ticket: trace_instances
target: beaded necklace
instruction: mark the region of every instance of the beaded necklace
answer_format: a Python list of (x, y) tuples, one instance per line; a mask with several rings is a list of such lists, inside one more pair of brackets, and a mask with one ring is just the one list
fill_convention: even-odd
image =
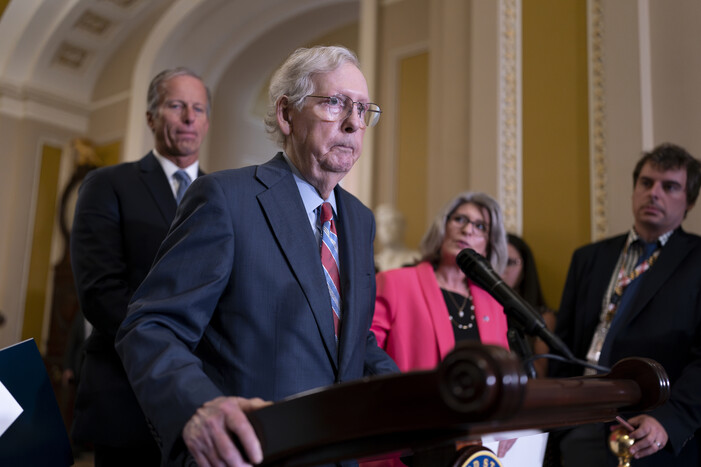
[[(453, 325), (462, 330), (472, 329), (474, 326), (475, 317), (474, 310), (475, 310), (474, 303), (468, 289), (468, 293), (465, 297), (461, 306), (454, 298), (455, 293), (448, 291), (447, 295), (457, 310), (457, 316), (455, 316), (449, 311), (449, 319)], [(469, 302), (469, 312), (468, 323), (457, 321), (461, 319), (465, 318), (465, 310)]]

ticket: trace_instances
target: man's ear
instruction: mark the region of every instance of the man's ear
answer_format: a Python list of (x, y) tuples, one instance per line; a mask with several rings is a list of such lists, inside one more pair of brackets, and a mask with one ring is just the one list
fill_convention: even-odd
[(289, 106), (289, 101), (287, 96), (281, 96), (276, 103), (276, 113), (278, 125), (285, 136), (291, 135), (292, 127), (291, 118)]
[(154, 130), (154, 116), (150, 113), (152, 112), (147, 111), (146, 114), (147, 124), (149, 128), (153, 133)]

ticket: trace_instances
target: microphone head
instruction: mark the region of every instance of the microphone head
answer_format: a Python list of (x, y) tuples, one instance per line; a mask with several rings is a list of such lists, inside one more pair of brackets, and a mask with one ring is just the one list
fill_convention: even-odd
[(467, 274), (465, 270), (474, 267), (474, 263), (483, 257), (474, 250), (475, 249), (470, 248), (466, 248), (461, 250), (456, 257), (457, 262), (459, 267)]
[(496, 286), (503, 282), (501, 278), (493, 269), (489, 261), (474, 250), (470, 248), (465, 248), (457, 255), (456, 260), (458, 265), (465, 275), (478, 285), (489, 292)]
[(486, 267), (487, 269), (492, 270), (491, 265), (487, 259), (473, 249), (471, 248), (465, 248), (459, 252), (456, 258), (457, 263), (461, 270), (469, 277), (472, 271), (476, 268)]
[(504, 312), (523, 327), (524, 332), (541, 337), (552, 350), (574, 361), (574, 356), (564, 343), (556, 336), (548, 330), (539, 314), (513, 290), (503, 282), (502, 278), (495, 272), (488, 260), (469, 247), (460, 251), (456, 258), (457, 264), (466, 276), (496, 299), (504, 308)]

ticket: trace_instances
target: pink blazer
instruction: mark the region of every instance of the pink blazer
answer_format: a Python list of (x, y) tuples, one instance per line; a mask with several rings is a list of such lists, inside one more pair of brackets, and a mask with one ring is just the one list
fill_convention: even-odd
[[(371, 329), (375, 334), (379, 345), (394, 359), (401, 371), (434, 368), (455, 345), (453, 326), (449, 318), (448, 310), (431, 264), (427, 262), (423, 262), (414, 267), (401, 268), (378, 273), (377, 278), (377, 292), (374, 316)], [(507, 321), (501, 305), (483, 289), (468, 280), (468, 285), (474, 301), (476, 322), (482, 343), (501, 346), (508, 349), (507, 332)]]

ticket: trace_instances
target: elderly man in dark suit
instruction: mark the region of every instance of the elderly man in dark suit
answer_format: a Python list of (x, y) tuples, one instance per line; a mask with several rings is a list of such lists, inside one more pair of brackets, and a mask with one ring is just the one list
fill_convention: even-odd
[[(189, 189), (151, 271), (131, 302), (128, 315), (117, 335), (117, 348), (141, 405), (160, 436), (165, 463), (181, 464), (188, 450), (199, 465), (245, 465), (262, 461), (262, 449), (244, 412), (302, 391), (372, 375), (397, 371), (395, 363), (379, 348), (370, 329), (375, 295), (373, 252), (374, 220), (371, 211), (338, 185), (360, 156), (364, 133), (380, 116), (380, 108), (369, 101), (367, 84), (354, 54), (343, 47), (316, 47), (296, 50), (273, 76), (270, 86), (271, 108), (266, 118), (266, 127), (285, 150), (263, 165), (215, 173), (198, 179)], [(240, 452), (229, 434), (240, 441)]]
[[(670, 377), (671, 397), (668, 402), (647, 414), (633, 414), (629, 421), (636, 429), (630, 434), (637, 441), (630, 451), (635, 455), (634, 466), (699, 465), (699, 440), (695, 435), (701, 427), (701, 238), (681, 229), (682, 222), (696, 201), (701, 183), (701, 163), (681, 147), (671, 144), (663, 144), (641, 157), (633, 173), (634, 186), (632, 198), (634, 225), (628, 233), (580, 248), (573, 256), (557, 321), (556, 332), (578, 357), (609, 367), (624, 357), (635, 356), (652, 358), (662, 364)], [(606, 446), (607, 429), (600, 425), (591, 425), (571, 430), (560, 444), (565, 466), (598, 465), (617, 465)], [(577, 368), (553, 363), (552, 376), (575, 376)]]
[(209, 93), (202, 81), (193, 71), (183, 68), (162, 71), (151, 82), (148, 92), (147, 122), (154, 135), (155, 148), (141, 160), (95, 170), (87, 175), (80, 189), (71, 236), (71, 260), (81, 307), (86, 318), (93, 326), (93, 331), (85, 344), (85, 360), (77, 395), (73, 436), (76, 441), (93, 443), (95, 449), (96, 466), (159, 465), (160, 452), (132, 390), (114, 346), (117, 329), (126, 315), (129, 300), (146, 275), (175, 215), (177, 203), (191, 180), (200, 174), (198, 162), (200, 146), (208, 130), (211, 103)]

